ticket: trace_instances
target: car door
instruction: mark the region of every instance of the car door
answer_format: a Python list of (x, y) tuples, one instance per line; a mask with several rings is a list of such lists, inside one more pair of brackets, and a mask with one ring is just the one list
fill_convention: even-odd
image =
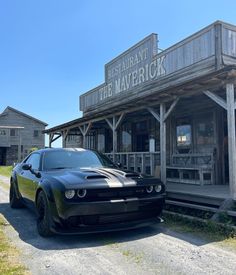
[[(37, 189), (38, 181), (41, 180), (35, 176), (37, 175), (33, 174), (30, 170), (24, 170), (22, 169), (17, 178), (18, 180), (18, 187), (21, 194), (23, 198), (26, 202), (34, 202), (36, 190)], [(32, 170), (37, 171), (39, 171), (40, 165), (40, 158), (41, 158), (39, 153), (34, 153), (29, 156), (29, 158), (22, 164), (30, 164), (32, 168)]]

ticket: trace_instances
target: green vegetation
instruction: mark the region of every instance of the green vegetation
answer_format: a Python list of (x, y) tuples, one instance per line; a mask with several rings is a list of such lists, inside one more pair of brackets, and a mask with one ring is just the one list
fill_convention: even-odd
[(0, 175), (8, 177), (10, 177), (11, 173), (13, 167), (11, 166), (0, 166)]
[(178, 232), (187, 233), (192, 233), (206, 240), (214, 242), (219, 242), (219, 244), (226, 245), (232, 249), (236, 250), (236, 231), (235, 227), (230, 226), (226, 224), (217, 223), (213, 221), (209, 220), (203, 220), (196, 218), (191, 219), (182, 215), (169, 213), (165, 213), (163, 217), (165, 221), (164, 226)]
[(121, 252), (123, 256), (124, 256), (133, 260), (134, 260), (135, 263), (138, 264), (142, 261), (143, 257), (144, 256), (140, 253), (134, 253), (133, 251), (129, 250), (122, 250)]
[(19, 254), (15, 247), (11, 246), (9, 242), (4, 234), (3, 229), (5, 225), (6, 227), (6, 223), (2, 216), (0, 216), (0, 274), (9, 275), (15, 274), (20, 275), (22, 275), (29, 274), (25, 267), (20, 264), (19, 261)]
[(29, 153), (31, 153), (38, 150), (38, 148), (36, 147), (31, 147), (29, 151)]

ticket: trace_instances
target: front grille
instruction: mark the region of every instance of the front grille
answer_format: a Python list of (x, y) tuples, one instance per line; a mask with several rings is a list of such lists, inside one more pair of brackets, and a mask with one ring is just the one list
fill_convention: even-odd
[(68, 225), (72, 227), (78, 227), (82, 225), (88, 225), (86, 226), (93, 225), (102, 225), (120, 223), (126, 222), (130, 222), (148, 219), (152, 218), (157, 217), (157, 215), (156, 211), (150, 211), (148, 212), (144, 211), (142, 212), (133, 212), (116, 214), (102, 215), (96, 215), (82, 216), (72, 217), (67, 220), (67, 225)]
[(130, 212), (132, 213), (127, 213), (111, 215), (103, 215), (99, 217), (99, 223), (102, 224), (106, 224), (122, 222), (135, 221), (146, 219), (153, 217), (154, 217), (154, 214), (152, 212), (146, 213), (148, 212)]

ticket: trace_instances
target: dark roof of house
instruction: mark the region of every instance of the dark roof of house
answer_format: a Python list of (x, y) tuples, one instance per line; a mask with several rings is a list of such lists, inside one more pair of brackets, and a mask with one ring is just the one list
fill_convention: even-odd
[(6, 115), (4, 113), (8, 111), (9, 110), (17, 113), (28, 118), (37, 122), (44, 125), (46, 127), (48, 124), (44, 122), (29, 115), (20, 111), (9, 106), (7, 106), (5, 110), (1, 113), (0, 112), (0, 116)]

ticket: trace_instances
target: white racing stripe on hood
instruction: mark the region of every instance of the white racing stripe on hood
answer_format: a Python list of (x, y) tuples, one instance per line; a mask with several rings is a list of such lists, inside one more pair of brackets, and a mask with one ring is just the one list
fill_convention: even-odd
[(136, 186), (136, 181), (130, 178), (126, 178), (125, 176), (126, 174), (124, 171), (122, 176), (121, 172), (123, 171), (109, 168), (85, 168), (80, 170), (95, 172), (99, 174), (108, 177), (102, 179), (104, 182), (105, 180), (109, 187), (117, 187), (132, 186)]

